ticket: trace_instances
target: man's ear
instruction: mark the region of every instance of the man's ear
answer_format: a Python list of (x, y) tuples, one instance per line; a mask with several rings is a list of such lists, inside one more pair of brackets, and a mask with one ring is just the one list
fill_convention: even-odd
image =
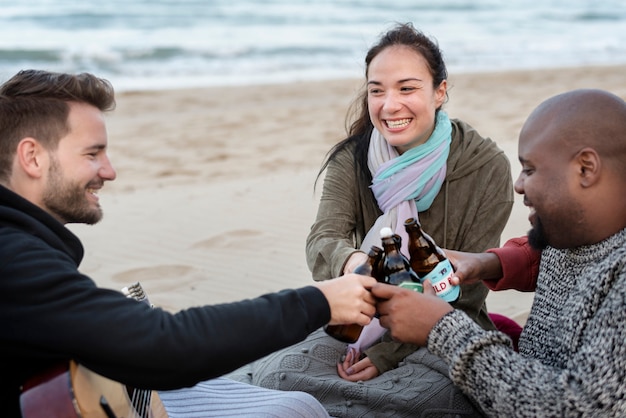
[(578, 152), (575, 158), (579, 167), (580, 183), (583, 187), (589, 187), (595, 184), (600, 178), (601, 161), (597, 152), (591, 148), (584, 148)]
[(47, 169), (47, 162), (49, 158), (47, 150), (34, 138), (27, 137), (22, 139), (18, 144), (16, 153), (17, 163), (28, 176), (35, 178), (40, 178)]

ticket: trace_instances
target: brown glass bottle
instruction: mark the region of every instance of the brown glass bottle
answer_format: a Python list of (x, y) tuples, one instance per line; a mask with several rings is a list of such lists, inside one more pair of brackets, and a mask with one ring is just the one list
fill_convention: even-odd
[(434, 269), (439, 262), (446, 259), (445, 255), (441, 249), (437, 247), (431, 237), (424, 233), (419, 224), (415, 218), (410, 218), (405, 221), (404, 225), (409, 239), (408, 248), (411, 266), (420, 278), (425, 276)]
[(452, 302), (459, 298), (460, 291), (460, 287), (451, 284), (450, 279), (453, 273), (453, 269), (443, 250), (437, 246), (433, 239), (421, 229), (421, 226), (416, 218), (410, 218), (405, 221), (404, 226), (409, 238), (408, 247), (411, 267), (419, 277), (422, 282), (427, 279), (431, 280), (434, 289), (438, 296), (449, 302)]
[[(363, 326), (356, 324), (346, 324), (344, 325), (327, 325), (323, 328), (327, 334), (340, 341), (347, 343), (353, 343), (357, 341), (362, 331)], [(380, 281), (379, 261), (381, 260), (383, 254), (383, 250), (376, 246), (372, 246), (368, 254), (368, 259), (362, 264), (356, 267), (353, 271), (353, 273), (370, 276), (375, 278)]]
[(401, 237), (393, 234), (391, 228), (386, 227), (381, 229), (381, 239), (383, 247), (385, 253), (383, 267), (385, 282), (394, 285), (399, 285), (406, 282), (413, 282), (420, 283), (419, 276), (412, 270), (409, 260), (400, 252), (401, 242)]

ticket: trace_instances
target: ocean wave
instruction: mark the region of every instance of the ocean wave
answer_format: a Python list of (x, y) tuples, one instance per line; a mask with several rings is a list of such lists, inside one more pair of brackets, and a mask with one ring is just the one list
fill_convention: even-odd
[(594, 4), (584, 0), (547, 0), (542, 2), (481, 0), (442, 0), (437, 2), (400, 0), (387, 4), (372, 0), (317, 1), (303, 0), (274, 0), (234, 2), (230, 0), (142, 0), (97, 2), (93, 0), (72, 1), (32, 0), (27, 6), (16, 3), (3, 7), (0, 16), (0, 77), (8, 77), (19, 69), (36, 67), (69, 72), (89, 71), (123, 84), (148, 86), (223, 84), (254, 82), (266, 80), (289, 81), (294, 79), (362, 76), (364, 54), (378, 36), (396, 22), (410, 21), (438, 41), (452, 71), (465, 71), (622, 63), (626, 61), (626, 4), (617, 0)]

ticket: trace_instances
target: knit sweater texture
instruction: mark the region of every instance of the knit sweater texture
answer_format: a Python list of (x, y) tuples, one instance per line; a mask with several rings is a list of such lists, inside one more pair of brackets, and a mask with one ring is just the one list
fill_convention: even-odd
[(550, 416), (579, 417), (626, 417), (626, 270), (626, 228), (602, 241), (593, 245), (561, 250), (548, 247), (542, 253), (535, 297), (528, 320), (519, 342), (519, 353), (514, 352), (507, 337), (498, 332), (482, 330), (462, 312), (455, 311), (443, 317), (429, 334), (428, 349), (443, 358), (449, 366), (450, 377), (466, 394), (476, 401), (487, 415), (497, 417), (527, 417)]

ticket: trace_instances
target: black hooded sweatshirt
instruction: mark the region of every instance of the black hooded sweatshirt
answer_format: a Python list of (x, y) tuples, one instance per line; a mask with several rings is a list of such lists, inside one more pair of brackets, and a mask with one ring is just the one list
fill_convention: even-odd
[(20, 417), (19, 400), (20, 388), (24, 381), (50, 367), (75, 360), (96, 373), (135, 388), (163, 390), (185, 387), (224, 374), (276, 350), (298, 342), (331, 319), (329, 305), (319, 289), (312, 287), (283, 291), (239, 302), (192, 308), (173, 314), (134, 300), (117, 291), (97, 287), (93, 280), (78, 271), (84, 252), (81, 241), (63, 225), (43, 210), (6, 188), (0, 186), (0, 403), (4, 408), (3, 416)]

